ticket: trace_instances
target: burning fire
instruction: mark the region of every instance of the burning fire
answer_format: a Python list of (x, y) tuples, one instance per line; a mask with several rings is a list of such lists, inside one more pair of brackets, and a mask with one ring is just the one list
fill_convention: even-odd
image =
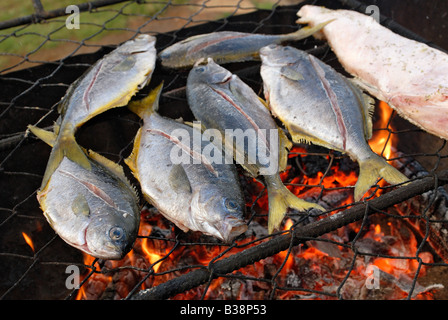
[[(282, 252), (233, 272), (233, 275), (249, 277), (253, 279), (271, 279), (277, 283), (276, 299), (336, 299), (336, 291), (344, 298), (361, 298), (368, 299), (377, 294), (374, 289), (369, 289), (369, 280), (380, 287), (395, 287), (395, 290), (385, 291), (381, 298), (400, 299), (407, 297), (407, 288), (418, 269), (421, 275), (425, 273), (425, 266), (420, 264), (416, 258), (418, 245), (415, 235), (409, 232), (404, 237), (399, 220), (378, 221), (368, 230), (361, 230), (361, 223), (353, 223), (318, 239)], [(187, 244), (176, 247), (174, 230), (166, 220), (159, 215), (144, 210), (138, 238), (133, 249), (122, 261), (106, 261), (102, 268), (96, 263), (96, 272), (91, 274), (78, 293), (77, 299), (124, 298), (133, 290), (151, 288), (190, 271), (192, 266), (206, 266), (220, 254), (230, 255), (245, 249), (257, 236), (248, 236), (238, 242), (238, 246), (229, 249), (225, 246), (201, 244)], [(354, 170), (343, 170), (340, 163), (329, 154), (327, 158), (328, 168), (312, 176), (300, 172), (293, 177), (294, 171), (290, 167), (280, 175), (283, 181), (290, 181), (286, 185), (294, 193), (303, 198), (311, 197), (322, 198), (333, 194), (342, 195), (343, 199), (337, 203), (342, 207), (353, 202), (352, 190), (346, 187), (355, 185), (358, 176)], [(271, 281), (246, 281), (235, 278), (218, 277), (206, 286), (201, 286), (171, 298), (176, 299), (266, 299), (272, 291)], [(397, 141), (387, 128), (392, 129), (388, 122), (393, 110), (383, 101), (379, 105), (380, 119), (376, 126), (384, 129), (376, 131), (369, 143), (373, 151), (389, 159), (394, 156), (394, 145)], [(254, 179), (247, 186), (251, 194), (250, 207), (255, 200), (260, 213), (268, 213), (268, 201), (266, 192), (261, 196), (264, 186)], [(288, 158), (304, 159), (308, 154), (304, 148), (295, 145)], [(355, 233), (358, 239), (353, 244), (359, 252), (368, 254), (355, 258), (350, 244)], [(418, 256), (424, 262), (432, 262), (432, 254), (421, 251)], [(293, 217), (285, 219), (283, 230), (287, 231), (294, 227)], [(85, 266), (91, 266), (95, 259), (85, 254)], [(418, 298), (428, 298), (426, 294), (418, 291)], [(266, 217), (261, 215), (260, 224), (266, 224)], [(281, 287), (294, 287), (298, 290), (282, 290)], [(164, 237), (155, 236), (163, 230)], [(315, 295), (322, 291), (330, 294)]]
[(22, 235), (26, 243), (29, 245), (33, 252), (35, 252), (34, 244), (31, 238), (24, 232), (22, 232)]
[(396, 136), (390, 133), (393, 129), (389, 122), (392, 116), (393, 110), (386, 102), (380, 100), (378, 108), (379, 119), (377, 123), (377, 127), (381, 129), (375, 132), (369, 142), (371, 149), (376, 153), (383, 156), (387, 159), (390, 159), (393, 155), (393, 146), (395, 146), (397, 142)]

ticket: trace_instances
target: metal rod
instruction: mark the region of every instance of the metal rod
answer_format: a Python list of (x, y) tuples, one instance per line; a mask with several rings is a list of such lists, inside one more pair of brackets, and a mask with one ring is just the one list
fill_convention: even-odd
[(157, 300), (166, 299), (175, 295), (181, 293), (205, 283), (211, 279), (230, 273), (260, 260), (271, 256), (288, 249), (292, 241), (295, 246), (310, 239), (318, 237), (354, 222), (364, 219), (366, 215), (370, 215), (416, 196), (437, 188), (442, 185), (448, 183), (448, 169), (439, 173), (416, 180), (391, 191), (377, 198), (356, 205), (350, 208), (318, 221), (298, 228), (287, 234), (276, 237), (271, 240), (245, 250), (211, 264), (207, 267), (193, 271), (189, 273), (171, 280), (152, 288), (140, 291), (130, 298), (136, 300)]
[[(18, 26), (22, 25), (35, 23), (44, 20), (64, 16), (70, 14), (66, 12), (66, 8), (61, 8), (49, 11), (44, 11), (42, 5), (39, 6), (40, 1), (36, 3), (33, 1), (34, 6), (35, 4), (36, 13), (34, 14), (12, 19), (0, 22), (0, 30)], [(79, 4), (77, 4), (78, 9), (79, 7), (80, 12), (87, 11), (97, 8), (110, 5), (130, 1), (128, 0), (97, 0), (93, 1)]]

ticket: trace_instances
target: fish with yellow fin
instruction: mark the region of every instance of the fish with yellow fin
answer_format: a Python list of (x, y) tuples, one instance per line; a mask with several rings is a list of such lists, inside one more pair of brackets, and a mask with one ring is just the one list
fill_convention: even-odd
[(253, 90), (238, 77), (209, 58), (208, 60), (197, 63), (190, 72), (187, 81), (187, 96), (190, 107), (195, 117), (206, 128), (219, 130), (224, 138), (223, 142), (226, 152), (253, 177), (263, 176), (267, 187), (269, 207), (268, 228), (269, 234), (278, 229), (288, 208), (293, 208), (301, 211), (314, 208), (322, 211), (326, 210), (319, 205), (299, 198), (286, 188), (278, 174), (286, 168), (288, 151), (293, 145), (275, 122), (266, 106)]
[[(57, 166), (43, 189), (39, 191), (37, 197), (44, 215), (51, 226), (60, 237), (70, 245), (96, 258), (117, 260), (122, 258), (130, 251), (137, 236), (140, 219), (140, 213), (138, 196), (124, 174), (122, 167), (108, 159), (92, 151), (84, 151), (90, 168), (86, 168), (65, 156)], [(29, 126), (30, 131), (52, 147), (58, 137), (53, 133), (33, 126)]]
[(260, 53), (262, 61), (261, 71), (264, 87), (264, 93), (273, 114), (283, 122), (291, 135), (294, 142), (308, 142), (348, 154), (353, 160), (357, 161), (360, 167), (359, 176), (354, 191), (354, 201), (360, 200), (371, 187), (381, 178), (391, 184), (399, 184), (409, 181), (407, 177), (388, 163), (381, 157), (372, 151), (366, 140), (370, 139), (372, 132), (372, 124), (371, 115), (373, 111), (373, 99), (365, 95), (355, 84), (328, 65), (306, 52), (287, 46), (270, 45), (261, 49)]
[(133, 101), (129, 104), (128, 108), (143, 119), (143, 125), (139, 130), (135, 138), (132, 153), (125, 161), (134, 175), (140, 183), (142, 192), (147, 201), (159, 210), (161, 214), (174, 223), (183, 231), (198, 231), (217, 238), (225, 242), (229, 242), (247, 230), (247, 225), (244, 221), (245, 201), (240, 185), (238, 173), (234, 164), (226, 164), (221, 156), (217, 162), (209, 155), (216, 151), (214, 145), (202, 137), (200, 128), (161, 116), (157, 113), (162, 87), (162, 83), (150, 93), (147, 97), (140, 101)]
[(172, 68), (183, 68), (192, 67), (197, 60), (211, 58), (219, 64), (244, 61), (259, 60), (258, 50), (269, 44), (275, 43), (279, 44), (289, 41), (297, 41), (310, 36), (322, 29), (328, 22), (324, 22), (312, 27), (304, 27), (294, 32), (286, 34), (258, 34), (229, 31), (223, 31), (193, 36), (172, 45), (161, 51), (158, 56), (161, 61), (162, 66)]
[(65, 156), (87, 169), (90, 169), (90, 162), (75, 140), (75, 134), (78, 127), (99, 114), (115, 107), (125, 106), (135, 93), (147, 84), (151, 77), (155, 67), (156, 55), (155, 43), (156, 38), (149, 35), (143, 34), (124, 43), (95, 63), (78, 79), (69, 87), (58, 108), (60, 114), (55, 129), (57, 137), (48, 161), (41, 188), (45, 187), (52, 174), (56, 169)]

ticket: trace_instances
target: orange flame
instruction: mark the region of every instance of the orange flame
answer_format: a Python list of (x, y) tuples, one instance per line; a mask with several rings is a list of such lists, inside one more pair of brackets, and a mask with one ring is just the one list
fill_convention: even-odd
[(393, 148), (396, 144), (397, 141), (396, 136), (390, 133), (393, 129), (389, 122), (389, 120), (394, 110), (385, 102), (380, 100), (378, 107), (379, 107), (378, 115), (379, 113), (379, 119), (377, 125), (380, 130), (376, 131), (373, 135), (369, 142), (371, 149), (376, 153), (382, 155), (387, 159), (391, 158), (393, 154)]
[(22, 235), (25, 240), (25, 242), (29, 245), (33, 252), (35, 252), (35, 250), (33, 242), (31, 238), (24, 232), (22, 232)]

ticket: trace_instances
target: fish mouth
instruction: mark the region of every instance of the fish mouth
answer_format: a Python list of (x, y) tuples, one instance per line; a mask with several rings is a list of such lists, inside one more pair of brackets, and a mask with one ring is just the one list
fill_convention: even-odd
[(242, 220), (238, 218), (234, 217), (226, 217), (219, 227), (218, 226), (218, 231), (220, 235), (221, 240), (227, 243), (230, 242), (238, 236), (242, 234), (247, 231), (248, 228), (246, 223)]
[(95, 256), (94, 253), (92, 253), (88, 246), (87, 241), (87, 228), (86, 228), (82, 231), (83, 235), (82, 241), (83, 239), (83, 244), (80, 244), (69, 241), (66, 239), (62, 238), (63, 240), (71, 246), (72, 246), (90, 255)]

